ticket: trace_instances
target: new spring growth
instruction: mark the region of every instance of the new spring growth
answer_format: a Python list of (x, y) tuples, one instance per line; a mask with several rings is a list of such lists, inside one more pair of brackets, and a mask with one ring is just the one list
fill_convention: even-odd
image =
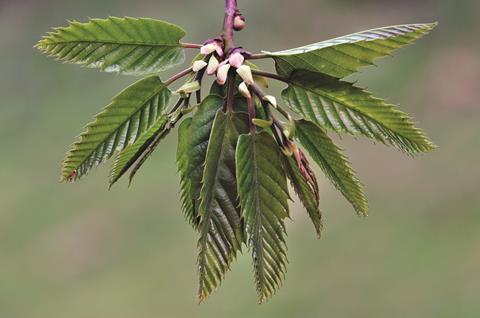
[(242, 78), (245, 83), (245, 84), (249, 86), (254, 84), (253, 76), (251, 70), (251, 68), (247, 65), (243, 65), (239, 67), (236, 72)]
[(231, 66), (227, 63), (226, 63), (219, 65), (217, 72), (217, 76), (216, 80), (219, 85), (224, 85), (227, 79), (229, 70)]
[(275, 97), (271, 95), (266, 95), (263, 99), (275, 108), (277, 108), (277, 101)]
[(237, 68), (241, 67), (243, 65), (244, 61), (244, 57), (241, 53), (238, 52), (232, 53), (229, 58), (229, 64), (234, 67)]
[(248, 88), (245, 82), (243, 82), (239, 85), (238, 89), (239, 91), (242, 95), (243, 96), (248, 99), (252, 98), (252, 96), (249, 89)]
[(219, 65), (219, 63), (217, 59), (214, 55), (211, 55), (207, 68), (207, 73), (208, 75), (212, 75), (216, 72)]
[(220, 43), (215, 39), (211, 40), (208, 40), (200, 49), (200, 53), (203, 55), (208, 55), (214, 53), (212, 52), (216, 52), (219, 57), (222, 57), (223, 55), (223, 49), (221, 43)]
[(192, 71), (196, 73), (203, 69), (209, 64), (202, 60), (198, 60), (200, 61), (195, 61), (192, 66)]

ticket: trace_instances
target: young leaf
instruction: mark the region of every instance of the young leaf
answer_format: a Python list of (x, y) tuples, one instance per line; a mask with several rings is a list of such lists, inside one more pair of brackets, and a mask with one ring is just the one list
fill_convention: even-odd
[(130, 173), (129, 178), (129, 184), (131, 184), (133, 179), (137, 173), (146, 161), (153, 153), (162, 140), (170, 133), (174, 126), (171, 121), (164, 129), (157, 132), (140, 151), (135, 155), (136, 159), (132, 163), (132, 165), (135, 164)]
[[(283, 160), (287, 175), (290, 180), (291, 184), (300, 200), (304, 206), (315, 228), (318, 237), (320, 237), (323, 226), (323, 222), (322, 213), (319, 208), (318, 191), (318, 186), (312, 188), (309, 182), (302, 173), (295, 159), (292, 157), (283, 156)], [(316, 180), (312, 181), (316, 183)]]
[(361, 32), (293, 49), (276, 52), (263, 52), (271, 56), (275, 60), (277, 72), (281, 75), (288, 76), (294, 71), (300, 69), (323, 73), (338, 78), (343, 78), (356, 72), (360, 67), (365, 66), (373, 65), (375, 59), (389, 55), (395, 50), (413, 42), (429, 32), (438, 24), (433, 23), (431, 24), (413, 24), (385, 27)]
[(224, 99), (216, 95), (209, 95), (202, 101), (192, 119), (189, 136), (190, 141), (188, 147), (188, 165), (185, 169), (185, 175), (188, 176), (190, 185), (190, 192), (189, 196), (194, 202), (194, 215), (197, 216), (198, 210), (198, 200), (200, 197), (200, 192), (202, 185), (202, 181), (205, 159), (211, 131), (216, 112), (224, 106)]
[(201, 302), (220, 285), (225, 273), (229, 270), (231, 262), (236, 258), (237, 251), (241, 250), (241, 245), (244, 240), (244, 230), (240, 215), (240, 211), (238, 199), (235, 166), (235, 152), (239, 134), (248, 133), (248, 116), (243, 113), (225, 113), (220, 109), (216, 115), (212, 129), (207, 151), (199, 206), (200, 224), (199, 228), (200, 236), (198, 244), (199, 250), (198, 264), (200, 280), (198, 296)]
[(387, 104), (384, 100), (373, 97), (370, 93), (351, 84), (323, 74), (304, 71), (295, 71), (289, 80), (289, 87), (282, 92), (282, 97), (287, 105), (305, 118), (316, 123), (321, 126), (339, 132), (344, 132), (356, 135), (360, 134), (385, 144), (390, 144), (409, 154), (431, 151), (435, 146), (425, 135), (422, 130), (416, 128), (407, 114), (400, 111), (393, 105)]
[(71, 63), (80, 64), (90, 68), (98, 68), (106, 72), (115, 72), (133, 75), (150, 74), (166, 70), (183, 62), (184, 58), (184, 52), (180, 45), (179, 41), (185, 34), (184, 30), (177, 26), (163, 21), (145, 18), (123, 18), (112, 17), (105, 19), (91, 19), (88, 23), (70, 22), (69, 26), (57, 28), (42, 39), (36, 47), (45, 53), (60, 60)]
[(314, 123), (304, 120), (295, 121), (295, 136), (309, 153), (314, 160), (334, 185), (345, 197), (353, 206), (356, 212), (361, 215), (367, 215), (368, 211), (368, 205), (361, 184), (355, 174), (355, 173), (347, 159), (340, 150), (328, 136), (325, 131)]
[(150, 145), (156, 135), (163, 131), (165, 127), (168, 122), (168, 116), (165, 114), (159, 117), (153, 125), (140, 136), (134, 143), (129, 145), (122, 151), (117, 155), (113, 164), (111, 168), (110, 175), (110, 187), (120, 179), (136, 161), (147, 147)]
[(176, 158), (177, 166), (180, 177), (180, 189), (182, 208), (186, 218), (193, 227), (197, 228), (199, 221), (198, 223), (197, 215), (194, 208), (194, 200), (191, 194), (192, 193), (190, 176), (187, 174), (189, 162), (189, 151), (191, 127), (192, 119), (188, 118), (182, 122), (178, 129), (178, 144)]
[(252, 251), (257, 292), (261, 302), (273, 295), (280, 286), (285, 275), (287, 259), (286, 255), (285, 230), (284, 220), (289, 214), (287, 201), (289, 197), (285, 173), (282, 164), (278, 146), (273, 138), (266, 131), (253, 135), (241, 135), (238, 143), (236, 157), (238, 190), (242, 212), (242, 216), (245, 220), (247, 229), (248, 241)]
[(130, 144), (135, 142), (146, 131), (151, 127), (162, 113), (169, 101), (172, 93), (161, 81), (157, 76), (152, 76), (134, 83), (112, 99), (111, 103), (102, 112), (98, 114), (93, 122), (87, 125), (85, 132), (81, 134), (79, 140), (73, 144), (64, 161), (62, 177), (63, 181), (74, 181), (87, 174), (90, 169), (108, 159), (117, 151), (121, 151)]

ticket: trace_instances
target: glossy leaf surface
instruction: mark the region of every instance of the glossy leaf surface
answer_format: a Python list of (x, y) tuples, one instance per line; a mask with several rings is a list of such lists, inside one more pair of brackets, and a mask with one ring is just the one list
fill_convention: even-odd
[(85, 132), (81, 134), (79, 140), (73, 144), (64, 161), (62, 179), (66, 181), (74, 181), (88, 173), (90, 169), (108, 159), (117, 151), (121, 151), (134, 142), (155, 123), (157, 119), (163, 112), (171, 97), (171, 92), (161, 81), (158, 77), (152, 76), (134, 83), (112, 99), (111, 103), (100, 113), (96, 116), (94, 121), (87, 125)]
[(431, 24), (411, 24), (386, 27), (365, 31), (320, 42), (293, 49), (275, 52), (264, 52), (275, 59), (277, 72), (281, 75), (289, 75), (294, 71), (300, 69), (323, 73), (338, 78), (343, 78), (356, 72), (360, 67), (365, 66), (373, 65), (375, 59), (389, 55), (395, 50), (412, 43), (433, 29), (436, 25), (436, 22)]
[(303, 117), (323, 127), (339, 132), (343, 132), (355, 135), (363, 135), (381, 143), (393, 145), (403, 151), (411, 154), (430, 151), (435, 148), (434, 144), (427, 138), (422, 130), (415, 127), (412, 121), (407, 114), (398, 110), (395, 105), (387, 104), (384, 100), (373, 97), (370, 93), (359, 88), (350, 83), (339, 80), (335, 78), (312, 72), (299, 71), (294, 73), (290, 79), (288, 88), (281, 93), (286, 104), (293, 110)]
[(156, 73), (166, 70), (183, 62), (185, 57), (179, 41), (185, 34), (184, 30), (172, 24), (163, 21), (145, 18), (126, 18), (111, 17), (106, 19), (90, 19), (88, 23), (70, 22), (69, 26), (56, 28), (41, 40), (37, 45), (40, 50), (57, 59), (70, 63), (79, 64), (91, 68), (97, 68), (106, 72), (116, 72), (125, 74), (136, 75)]

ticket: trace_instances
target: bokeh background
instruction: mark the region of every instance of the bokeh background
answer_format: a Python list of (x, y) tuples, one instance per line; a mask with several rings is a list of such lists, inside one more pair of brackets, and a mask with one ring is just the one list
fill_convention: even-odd
[(355, 77), (376, 94), (398, 104), (412, 115), (440, 147), (437, 151), (413, 159), (397, 151), (361, 139), (345, 138), (341, 141), (366, 187), (371, 206), (370, 218), (359, 219), (341, 196), (321, 177), (321, 205), (327, 220), (326, 232), (321, 240), (317, 240), (305, 214), (298, 204), (293, 204), (293, 222), (288, 222), (289, 270), (285, 284), (274, 299), (262, 306), (257, 304), (248, 252), (240, 257), (219, 291), (199, 307), (196, 302), (196, 235), (184, 220), (178, 201), (178, 178), (174, 161), (176, 134), (171, 135), (145, 166), (129, 190), (124, 182), (108, 192), (106, 183), (108, 170), (104, 165), (77, 184), (60, 184), (58, 180), (63, 154), (84, 125), (122, 88), (137, 79), (60, 64), (31, 48), (50, 27), (65, 25), (67, 19), (85, 21), (87, 17), (142, 16), (168, 20), (190, 30), (186, 41), (199, 42), (219, 32), (223, 15), (223, 0), (137, 0), (81, 0), (2, 0), (0, 4), (0, 292), (0, 318), (30, 318), (269, 317), (423, 317), (480, 317), (480, 295), (480, 155), (480, 0), (379, 1), (302, 0), (238, 1), (250, 27), (237, 36), (237, 42), (252, 50), (289, 48), (375, 27), (406, 23), (439, 21), (440, 25), (430, 36), (363, 71)]

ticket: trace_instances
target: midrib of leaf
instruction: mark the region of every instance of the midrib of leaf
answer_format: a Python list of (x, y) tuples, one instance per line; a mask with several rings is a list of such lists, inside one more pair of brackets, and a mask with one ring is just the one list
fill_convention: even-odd
[(180, 44), (176, 45), (177, 44), (165, 44), (150, 42), (132, 42), (117, 40), (119, 41), (105, 40), (72, 40), (68, 41), (66, 40), (64, 41), (50, 42), (46, 42), (45, 45), (51, 45), (82, 44), (89, 44), (112, 45), (122, 45), (141, 46), (164, 47), (180, 47)]
[(293, 73), (291, 78), (287, 80), (289, 87), (283, 91), (282, 95), (286, 103), (298, 113), (310, 120), (339, 132), (345, 132), (355, 135), (361, 134), (385, 144), (389, 143), (410, 154), (432, 150), (436, 147), (424, 134), (421, 129), (416, 128), (407, 114), (397, 109), (394, 105), (388, 104), (383, 100), (372, 96), (369, 92), (363, 90), (351, 84), (323, 74), (305, 71), (298, 71)]
[(359, 68), (366, 66), (373, 65), (375, 59), (388, 55), (393, 51), (412, 43), (433, 29), (436, 24), (413, 24), (411, 25), (402, 25), (379, 28), (352, 34), (292, 49), (274, 52), (270, 52), (264, 51), (264, 53), (275, 59), (277, 71), (282, 75), (289, 75), (294, 71), (298, 69), (302, 69), (319, 72), (339, 78), (343, 78), (358, 71)]
[(286, 182), (286, 178), (280, 158), (278, 148), (272, 136), (265, 132), (255, 134), (242, 135), (237, 146), (237, 173), (238, 189), (242, 211), (242, 215), (245, 220), (247, 227), (248, 240), (252, 250), (257, 291), (261, 302), (272, 296), (280, 286), (286, 269), (286, 247), (284, 238), (285, 228), (283, 221), (288, 215), (288, 188)]
[[(230, 170), (235, 168), (235, 147), (239, 135), (248, 131), (246, 114), (238, 113), (228, 113), (224, 114), (222, 110), (218, 110), (213, 125), (207, 151), (200, 198), (199, 214), (201, 218), (201, 225), (199, 245), (200, 250), (199, 257), (200, 278), (199, 295), (200, 302), (211, 293), (215, 288), (219, 286), (223, 277), (230, 267), (231, 262), (235, 259), (236, 253), (240, 248), (243, 241), (243, 231), (240, 216), (240, 211), (237, 200), (238, 196), (236, 189), (235, 171)], [(206, 255), (215, 255), (216, 260), (212, 263)], [(215, 272), (219, 275), (209, 275), (208, 272)], [(226, 186), (222, 181), (228, 183)], [(216, 196), (220, 196), (220, 201)], [(212, 270), (211, 266), (215, 266)]]

